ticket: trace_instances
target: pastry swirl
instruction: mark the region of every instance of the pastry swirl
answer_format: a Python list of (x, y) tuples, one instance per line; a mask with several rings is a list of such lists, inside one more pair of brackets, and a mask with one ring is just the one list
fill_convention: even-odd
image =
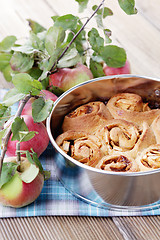
[(160, 144), (155, 144), (153, 145), (152, 145), (142, 151), (142, 153), (138, 156), (136, 160), (139, 166), (141, 172), (142, 171), (147, 171), (155, 169), (160, 168)]
[(90, 133), (92, 133), (97, 127), (98, 126), (104, 123), (107, 119), (111, 119), (112, 117), (110, 113), (103, 102), (102, 102), (96, 101), (98, 102), (91, 102), (83, 105), (77, 108), (73, 111), (67, 115), (65, 116), (62, 127), (63, 131), (64, 132), (69, 130), (80, 131), (86, 131)]
[(119, 119), (123, 119), (128, 121), (133, 122), (139, 125), (140, 125), (145, 121), (150, 125), (157, 116), (160, 115), (160, 109), (150, 109), (147, 103), (143, 103), (141, 96), (131, 93), (120, 93), (110, 98), (110, 99), (107, 104), (107, 107), (114, 118)]
[(63, 133), (57, 137), (56, 141), (58, 145), (64, 152), (78, 161), (84, 164), (104, 170), (108, 171), (123, 172), (146, 171), (158, 168), (160, 168), (160, 109), (150, 109), (148, 103), (144, 103), (140, 95), (130, 93), (119, 93), (109, 99), (107, 105), (100, 101), (90, 102), (77, 108), (65, 116), (62, 126)]
[(94, 167), (101, 158), (102, 158), (103, 154), (101, 150), (100, 151), (101, 144), (99, 140), (96, 136), (88, 134), (84, 132), (77, 132), (70, 130), (66, 132), (58, 136), (58, 137), (56, 140), (57, 143), (62, 150), (72, 157), (80, 162), (90, 166), (92, 166)]
[(156, 140), (157, 143), (160, 144), (160, 115), (156, 118), (155, 119), (152, 124), (151, 127), (154, 133)]
[(96, 166), (96, 168), (103, 170), (109, 171), (120, 172), (134, 172), (139, 171), (139, 169), (138, 164), (133, 160), (135, 159), (130, 158), (126, 155), (123, 153), (118, 153), (120, 154), (110, 155), (104, 156), (98, 163)]
[(106, 125), (103, 127), (98, 129), (95, 135), (99, 138), (102, 143), (102, 147), (101, 148), (105, 155), (106, 153), (111, 154), (116, 151), (117, 152), (128, 152), (133, 157), (135, 157), (138, 151), (142, 151), (142, 150), (150, 145), (150, 144), (155, 143), (155, 138), (153, 133), (146, 122), (143, 123), (142, 127), (138, 127), (132, 123), (121, 119), (115, 119), (108, 121)]

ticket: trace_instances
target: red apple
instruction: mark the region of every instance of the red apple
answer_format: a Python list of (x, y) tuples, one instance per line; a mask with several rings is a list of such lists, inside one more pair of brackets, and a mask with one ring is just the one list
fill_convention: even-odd
[(49, 85), (52, 86), (56, 86), (60, 88), (64, 91), (65, 91), (78, 84), (84, 82), (93, 78), (93, 77), (92, 73), (88, 67), (80, 63), (78, 63), (75, 68), (69, 68), (57, 69), (59, 70), (55, 73), (51, 75), (50, 74), (49, 81)]
[(106, 65), (104, 66), (103, 70), (106, 76), (113, 75), (125, 74), (129, 74), (131, 73), (130, 64), (128, 60), (126, 60), (126, 62), (124, 66), (119, 68), (116, 68), (110, 67)]
[[(36, 152), (38, 156), (38, 157), (44, 152), (47, 147), (49, 143), (49, 139), (48, 134), (46, 128), (44, 124), (40, 122), (41, 123), (35, 123), (31, 115), (22, 115), (27, 126), (29, 130), (30, 131), (34, 131), (39, 132), (33, 138), (28, 141), (20, 143), (20, 150), (27, 150), (31, 152), (31, 148), (33, 148), (34, 152)], [(16, 143), (19, 141), (11, 141), (12, 135), (11, 136), (8, 142), (7, 149), (7, 153), (6, 151), (7, 156), (15, 156), (16, 154)]]
[[(20, 165), (12, 178), (0, 188), (0, 203), (1, 203), (6, 206), (16, 207), (16, 208), (25, 206), (35, 201), (40, 194), (42, 190), (44, 182), (44, 177), (43, 175), (36, 166), (30, 163), (27, 158), (22, 158)], [(5, 157), (4, 162), (12, 162), (16, 163), (16, 158), (14, 157), (9, 157), (11, 158), (6, 158)]]
[[(56, 101), (58, 97), (54, 94), (51, 92), (47, 90), (42, 90), (39, 95), (39, 96), (43, 96), (46, 100), (50, 99), (51, 100), (54, 102)], [(32, 115), (32, 104), (34, 100), (34, 98), (31, 98), (26, 104), (22, 111), (22, 115)]]

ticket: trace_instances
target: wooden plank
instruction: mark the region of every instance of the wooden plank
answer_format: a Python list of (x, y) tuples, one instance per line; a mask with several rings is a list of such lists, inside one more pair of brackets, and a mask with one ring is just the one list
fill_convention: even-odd
[(71, 240), (79, 240), (92, 239), (96, 240), (100, 239), (105, 240), (105, 239), (110, 240), (116, 239), (120, 240), (124, 239), (120, 232), (116, 227), (114, 223), (111, 218), (82, 217), (67, 217), (41, 217), (19, 218), (13, 218), (1, 219), (1, 225), (0, 232), (2, 236), (1, 240), (6, 240), (14, 239), (18, 240), (25, 239), (23, 240), (34, 239), (42, 240), (44, 239), (49, 240), (53, 239), (60, 240), (64, 239)]
[[(28, 24), (26, 20), (27, 19), (29, 18), (39, 22), (41, 24), (47, 27), (51, 26), (53, 23), (51, 16), (56, 14), (56, 12), (47, 5), (44, 0), (34, 1), (30, 0), (26, 1), (17, 0), (11, 1), (12, 0), (2, 1), (0, 8), (0, 20), (1, 18), (0, 25), (0, 39), (8, 35), (15, 35), (19, 38), (23, 38), (29, 35), (29, 28)], [(10, 5), (9, 9), (8, 5)]]
[(153, 24), (154, 27), (160, 30), (160, 13), (159, 15), (160, 7), (160, 2), (156, 0), (150, 0), (144, 1), (138, 0), (137, 2), (136, 0), (136, 5), (138, 10), (143, 17), (147, 19), (151, 24)]
[(151, 216), (149, 217), (114, 217), (113, 220), (116, 225), (119, 229), (125, 239), (136, 240), (134, 239), (149, 240), (155, 240), (160, 239), (160, 228), (159, 230), (160, 222), (160, 216)]
[[(114, 1), (109, 1), (109, 7), (114, 10), (114, 16), (110, 17), (105, 21), (106, 27), (113, 31), (113, 42), (117, 42), (121, 46), (125, 48), (127, 52), (128, 57), (131, 63), (132, 74), (136, 74), (156, 77), (160, 77), (160, 67), (159, 63), (160, 49), (158, 46), (160, 45), (160, 31), (156, 28), (153, 25), (148, 19), (143, 17), (143, 15), (139, 12), (137, 15), (131, 16), (126, 15), (123, 11), (120, 10), (118, 3)], [(137, 0), (138, 3), (143, 1)], [(145, 1), (146, 6), (148, 1)]]

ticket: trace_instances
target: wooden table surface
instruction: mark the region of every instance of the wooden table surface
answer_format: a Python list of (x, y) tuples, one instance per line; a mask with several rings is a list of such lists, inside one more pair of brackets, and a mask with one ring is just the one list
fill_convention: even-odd
[[(50, 239), (81, 239), (134, 239), (160, 239), (160, 216), (150, 217), (112, 217), (105, 218), (97, 217), (60, 217), (55, 216), (51, 217), (10, 218), (0, 220), (0, 240), (21, 239)], [(136, 5), (138, 10), (138, 14), (133, 16), (127, 16), (119, 7), (117, 0), (112, 0), (104, 3), (114, 11), (114, 16), (107, 18), (105, 22), (106, 28), (113, 30), (113, 41), (126, 49), (129, 60), (131, 64), (132, 73), (142, 75), (154, 77), (160, 77), (160, 23), (160, 4), (159, 0), (137, 0)], [(8, 0), (0, 1), (0, 42), (6, 35), (15, 35), (19, 38), (27, 37), (29, 28), (26, 19), (29, 18), (34, 20), (47, 27), (52, 26), (52, 21), (50, 17), (54, 15), (62, 15), (68, 13), (77, 14), (78, 4), (73, 0)], [(100, 3), (100, 0), (91, 0), (87, 10), (79, 16), (88, 17), (91, 13), (91, 5)], [(0, 78), (0, 88), (6, 88), (13, 86), (6, 82), (1, 73)], [(96, 26), (94, 19), (89, 23), (88, 27)]]

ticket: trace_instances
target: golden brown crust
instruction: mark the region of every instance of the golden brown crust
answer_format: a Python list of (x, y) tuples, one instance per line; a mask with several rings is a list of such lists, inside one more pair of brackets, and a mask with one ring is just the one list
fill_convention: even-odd
[(159, 145), (160, 143), (160, 115), (156, 118), (155, 119), (151, 125), (151, 129), (152, 129), (156, 139), (156, 141)]
[(117, 154), (109, 155), (105, 156), (100, 160), (96, 166), (96, 168), (103, 170), (117, 172), (135, 172), (139, 171), (139, 168), (137, 162), (133, 159), (129, 157), (124, 153), (119, 153)]
[(88, 134), (83, 132), (67, 131), (59, 136), (56, 140), (57, 143), (62, 150), (75, 159), (87, 165), (92, 166), (94, 167), (101, 158), (102, 158), (103, 154), (101, 150), (100, 151), (101, 144), (99, 140), (96, 136)]
[(91, 133), (97, 128), (97, 126), (101, 125), (107, 120), (112, 118), (111, 114), (110, 113), (106, 108), (105, 104), (102, 102), (96, 101), (98, 102), (91, 102), (81, 106), (77, 108), (73, 111), (67, 115), (65, 116), (64, 121), (62, 126), (63, 132), (70, 130), (79, 131), (85, 131)]
[(153, 145), (152, 145), (142, 151), (140, 155), (136, 158), (136, 161), (139, 166), (140, 171), (146, 171), (153, 170), (159, 168), (160, 168), (160, 144), (155, 144)]
[(157, 116), (160, 115), (160, 109), (154, 109), (152, 110), (149, 108), (147, 103), (143, 103), (142, 99), (139, 95), (130, 93), (120, 93), (110, 98), (110, 99), (107, 104), (107, 107), (114, 118), (119, 119), (123, 119), (137, 124), (140, 125), (145, 121), (150, 125)]
[(135, 157), (137, 153), (147, 147), (151, 144), (155, 143), (155, 138), (152, 132), (147, 123), (143, 123), (142, 127), (138, 127), (132, 123), (121, 119), (115, 119), (108, 121), (106, 125), (102, 128), (100, 127), (95, 134), (100, 140), (102, 143), (102, 149), (106, 155), (107, 153), (111, 154), (115, 152), (126, 152), (131, 155), (129, 156)]
[(131, 172), (151, 170), (153, 169), (160, 168), (160, 109), (150, 109), (147, 103), (143, 103), (142, 99), (139, 95), (130, 93), (119, 93), (111, 98), (106, 105), (101, 101), (87, 103), (79, 107), (67, 115), (65, 117), (62, 127), (63, 133), (57, 137), (56, 142), (63, 151), (78, 161), (84, 164), (104, 170), (113, 171)]

